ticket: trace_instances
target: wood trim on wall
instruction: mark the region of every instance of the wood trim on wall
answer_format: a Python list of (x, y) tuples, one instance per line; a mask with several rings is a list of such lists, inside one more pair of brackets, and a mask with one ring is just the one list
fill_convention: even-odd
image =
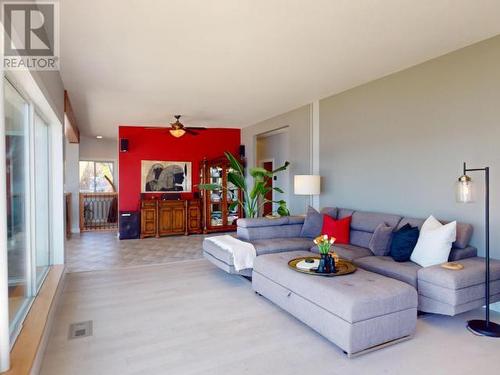
[(65, 122), (64, 126), (65, 130), (65, 134), (70, 144), (71, 143), (80, 143), (80, 134), (79, 129), (77, 125), (76, 118), (73, 111), (69, 97), (68, 93), (65, 89), (64, 94), (64, 102)]

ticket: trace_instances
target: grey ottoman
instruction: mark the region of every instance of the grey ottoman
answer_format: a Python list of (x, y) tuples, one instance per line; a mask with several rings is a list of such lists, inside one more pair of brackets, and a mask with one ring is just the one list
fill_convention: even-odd
[(255, 262), (252, 278), (252, 286), (255, 291), (270, 300), (337, 345), (350, 356), (410, 337), (415, 332), (417, 315), (417, 293), (414, 288), (405, 283), (360, 269), (353, 274), (331, 278), (302, 274), (288, 268), (287, 261), (300, 256), (311, 256), (307, 250), (258, 256)]
[[(482, 307), (485, 303), (485, 262), (484, 258), (478, 257), (463, 259), (456, 261), (465, 267), (461, 270), (451, 270), (445, 269), (438, 265), (419, 269), (417, 274), (418, 278), (419, 310), (425, 312), (443, 314), (452, 316), (478, 307)], [(492, 259), (490, 262), (490, 294), (492, 303), (500, 300), (500, 261)]]

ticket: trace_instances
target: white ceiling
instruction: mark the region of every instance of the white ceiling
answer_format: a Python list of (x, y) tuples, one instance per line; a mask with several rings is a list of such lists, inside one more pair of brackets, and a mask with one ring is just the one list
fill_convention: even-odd
[(174, 114), (184, 114), (184, 124), (220, 127), (243, 127), (311, 102), (460, 48), (500, 33), (500, 0), (200, 0), (61, 0), (61, 66), (64, 83), (70, 95), (82, 134), (116, 137), (118, 124), (167, 124)]

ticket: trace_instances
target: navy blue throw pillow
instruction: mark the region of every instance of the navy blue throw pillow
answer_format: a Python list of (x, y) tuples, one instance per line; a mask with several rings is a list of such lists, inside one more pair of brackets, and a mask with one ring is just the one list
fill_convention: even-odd
[(419, 231), (418, 227), (412, 227), (410, 224), (406, 224), (397, 231), (393, 233), (391, 245), (390, 250), (390, 255), (395, 261), (400, 262), (404, 262), (409, 261), (412, 253), (417, 243), (419, 236)]

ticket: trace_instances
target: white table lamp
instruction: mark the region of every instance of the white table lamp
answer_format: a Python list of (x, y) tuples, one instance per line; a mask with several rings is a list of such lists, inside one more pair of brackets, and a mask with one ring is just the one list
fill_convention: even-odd
[[(321, 176), (317, 175), (294, 175), (294, 193), (297, 195), (307, 195), (311, 197), (314, 195), (319, 195), (321, 191)], [(306, 213), (307, 211), (307, 203), (306, 205)]]

